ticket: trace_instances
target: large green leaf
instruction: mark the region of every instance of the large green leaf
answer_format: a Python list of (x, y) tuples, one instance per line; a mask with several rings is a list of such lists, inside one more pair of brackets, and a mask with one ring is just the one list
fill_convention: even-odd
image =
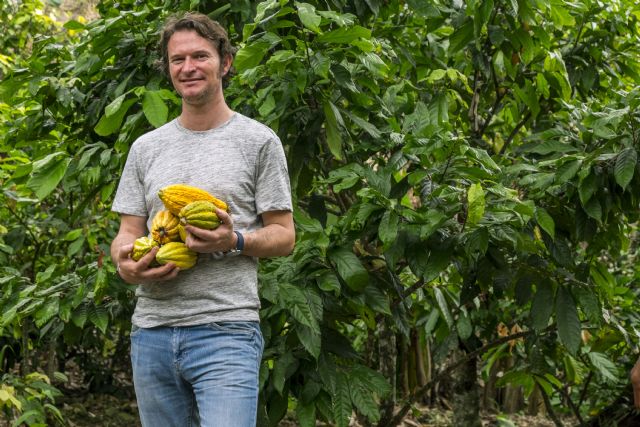
[(614, 171), (614, 175), (617, 183), (625, 190), (633, 177), (635, 170), (637, 167), (637, 152), (633, 147), (628, 147), (621, 151), (616, 157)]
[(316, 40), (321, 43), (340, 44), (348, 44), (353, 42), (360, 38), (368, 39), (371, 38), (371, 30), (365, 28), (361, 26), (356, 25), (351, 27), (342, 27), (332, 31), (320, 35)]
[(338, 273), (350, 289), (359, 292), (363, 290), (369, 283), (369, 276), (367, 271), (362, 264), (357, 256), (350, 250), (346, 248), (339, 248), (330, 252), (329, 257), (331, 261), (335, 266)]
[(154, 91), (146, 90), (142, 101), (143, 111), (148, 121), (156, 128), (162, 126), (167, 122), (168, 114), (168, 108), (160, 94), (159, 91)]
[(319, 26), (321, 22), (321, 16), (317, 14), (314, 6), (308, 3), (296, 2), (296, 6), (298, 10), (298, 15), (301, 21), (305, 27), (317, 33), (320, 32)]
[(50, 194), (57, 186), (65, 175), (71, 160), (64, 152), (55, 152), (37, 161), (33, 162), (33, 166), (30, 178), (27, 183), (27, 187), (34, 191), (40, 201)]
[(343, 156), (342, 151), (342, 138), (338, 126), (338, 120), (336, 114), (337, 109), (330, 101), (326, 101), (323, 105), (323, 109), (325, 116), (325, 126), (326, 138), (329, 149), (332, 154), (336, 159), (341, 160)]
[(549, 280), (543, 279), (538, 283), (536, 285), (536, 292), (533, 299), (530, 312), (530, 316), (533, 328), (539, 331), (543, 330), (548, 326), (554, 306), (553, 302), (554, 302), (553, 288), (552, 284)]
[(110, 111), (110, 114), (105, 113), (101, 118), (93, 130), (100, 136), (108, 136), (115, 132), (119, 129), (128, 110), (137, 100), (132, 98), (121, 103), (116, 111)]
[(470, 225), (476, 225), (482, 218), (484, 214), (485, 208), (485, 194), (481, 184), (479, 183), (475, 183), (470, 186), (467, 193), (468, 205), (467, 223)]
[(337, 427), (348, 427), (349, 421), (352, 411), (351, 397), (350, 394), (348, 376), (340, 371), (335, 378), (335, 390), (332, 396), (333, 410)]
[(553, 219), (544, 208), (537, 207), (535, 212), (535, 216), (538, 223), (541, 228), (553, 239), (555, 238), (555, 223)]
[(559, 338), (571, 354), (576, 354), (579, 348), (581, 340), (581, 326), (575, 301), (569, 290), (564, 286), (559, 286), (556, 298), (556, 314)]

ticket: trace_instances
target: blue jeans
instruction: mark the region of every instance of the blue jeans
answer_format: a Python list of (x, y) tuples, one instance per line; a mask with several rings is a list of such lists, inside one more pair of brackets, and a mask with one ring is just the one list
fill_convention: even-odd
[(131, 356), (135, 391), (142, 425), (146, 427), (256, 427), (259, 372), (264, 343), (258, 322), (222, 322), (189, 327), (133, 328), (131, 335)]

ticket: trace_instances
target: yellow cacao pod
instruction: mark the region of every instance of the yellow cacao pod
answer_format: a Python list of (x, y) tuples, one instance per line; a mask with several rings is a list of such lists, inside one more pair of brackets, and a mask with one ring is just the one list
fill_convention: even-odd
[(157, 246), (158, 246), (158, 242), (147, 236), (143, 236), (135, 240), (132, 252), (131, 257), (134, 261), (138, 261), (152, 249)]
[(178, 230), (181, 241), (184, 242), (186, 241), (186, 231), (183, 225), (181, 224), (178, 225)]
[(199, 228), (211, 230), (216, 228), (220, 225), (220, 221), (215, 211), (216, 205), (208, 201), (195, 201), (182, 208), (179, 214), (179, 220), (182, 225), (191, 225)]
[(196, 264), (198, 255), (197, 253), (191, 250), (182, 242), (170, 242), (160, 247), (160, 248), (156, 254), (156, 260), (159, 264), (164, 265), (168, 263), (173, 263), (183, 271), (192, 267)]
[(153, 220), (151, 228), (151, 237), (161, 245), (174, 241), (178, 241), (180, 237), (178, 231), (179, 219), (168, 210), (158, 211)]
[(165, 207), (175, 215), (179, 215), (181, 209), (188, 204), (195, 201), (203, 200), (211, 202), (217, 207), (228, 212), (229, 211), (228, 206), (225, 202), (213, 196), (205, 190), (193, 186), (182, 184), (176, 184), (167, 186), (158, 191), (158, 195)]

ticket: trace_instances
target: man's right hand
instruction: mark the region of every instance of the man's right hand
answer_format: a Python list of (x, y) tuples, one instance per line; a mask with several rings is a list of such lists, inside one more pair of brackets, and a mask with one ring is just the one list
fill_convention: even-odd
[(118, 272), (121, 278), (128, 283), (133, 284), (148, 284), (148, 283), (165, 281), (173, 279), (177, 276), (179, 269), (172, 263), (157, 267), (150, 267), (159, 248), (155, 247), (137, 262), (129, 257), (133, 248), (133, 244), (128, 244), (120, 247), (117, 259), (113, 261), (116, 264)]

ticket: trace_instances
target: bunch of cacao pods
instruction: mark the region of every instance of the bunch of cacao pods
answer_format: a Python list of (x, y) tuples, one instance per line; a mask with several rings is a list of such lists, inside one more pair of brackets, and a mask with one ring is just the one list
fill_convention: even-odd
[(160, 247), (155, 257), (155, 261), (162, 265), (172, 262), (182, 270), (193, 267), (197, 260), (197, 253), (189, 249), (185, 244), (186, 235), (185, 226), (190, 225), (200, 228), (211, 230), (216, 228), (221, 224), (216, 212), (216, 208), (228, 211), (228, 205), (204, 190), (196, 187), (183, 184), (176, 184), (162, 188), (158, 194), (166, 209), (158, 212), (153, 219), (149, 236), (144, 236), (135, 240), (131, 258), (137, 261), (158, 245)]

